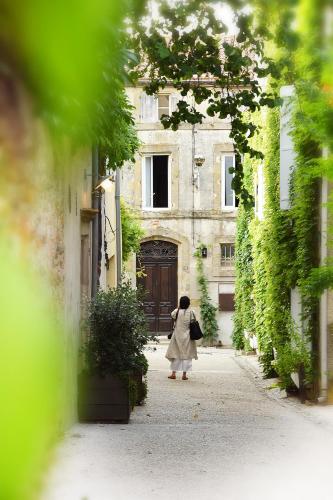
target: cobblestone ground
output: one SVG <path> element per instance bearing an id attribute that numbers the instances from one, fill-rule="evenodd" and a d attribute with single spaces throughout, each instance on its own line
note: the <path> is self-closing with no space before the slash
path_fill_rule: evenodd
<path id="1" fill-rule="evenodd" d="M 76 424 L 71 430 L 56 453 L 54 466 L 47 480 L 43 500 L 243 500 L 308 499 L 329 500 L 333 498 L 332 466 L 333 444 L 333 419 L 331 407 L 319 411 L 277 396 L 274 391 L 269 391 L 243 359 L 235 356 L 232 350 L 199 348 L 199 360 L 194 362 L 194 370 L 188 381 L 168 380 L 168 364 L 164 357 L 166 346 L 161 344 L 154 350 L 150 346 L 148 354 L 150 364 L 149 379 L 149 396 L 146 404 L 135 409 L 129 425 Z"/>

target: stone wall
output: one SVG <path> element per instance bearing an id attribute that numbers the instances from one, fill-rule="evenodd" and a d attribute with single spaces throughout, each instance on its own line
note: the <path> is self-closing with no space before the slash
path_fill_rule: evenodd
<path id="1" fill-rule="evenodd" d="M 145 231 L 145 239 L 164 239 L 178 244 L 178 295 L 190 295 L 193 307 L 199 312 L 199 296 L 197 287 L 194 251 L 201 242 L 208 247 L 208 255 L 204 265 L 208 277 L 212 301 L 217 305 L 220 284 L 226 284 L 234 288 L 235 273 L 234 268 L 221 268 L 220 243 L 231 243 L 235 241 L 236 219 L 237 210 L 221 211 L 221 155 L 233 151 L 232 142 L 229 137 L 230 123 L 226 121 L 207 118 L 202 125 L 197 125 L 193 131 L 191 125 L 183 124 L 178 131 L 164 130 L 160 123 L 139 123 L 139 111 L 141 88 L 129 88 L 128 93 L 131 101 L 136 107 L 137 129 L 142 146 L 134 164 L 125 166 L 122 171 L 122 194 L 127 202 L 139 211 L 142 225 Z M 171 209 L 142 210 L 142 174 L 143 154 L 170 154 L 171 162 Z M 220 340 L 227 345 L 231 345 L 232 313 L 218 312 L 218 319 L 220 330 Z M 198 179 L 196 187 L 192 182 L 193 149 L 196 154 L 201 153 L 205 159 L 204 165 L 198 168 Z M 135 282 L 135 257 L 126 267 Z M 171 91 L 174 95 L 174 89 L 165 89 Z"/>

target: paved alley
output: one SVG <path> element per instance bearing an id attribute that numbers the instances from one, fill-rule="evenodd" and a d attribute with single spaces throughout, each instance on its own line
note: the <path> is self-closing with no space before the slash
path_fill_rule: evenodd
<path id="1" fill-rule="evenodd" d="M 148 348 L 147 355 L 150 364 L 148 400 L 144 406 L 135 408 L 128 425 L 78 424 L 71 429 L 56 454 L 55 461 L 42 500 L 243 500 L 308 499 L 331 500 L 333 494 L 331 480 L 331 458 L 333 451 L 333 421 L 331 408 L 322 409 L 329 418 L 322 419 L 318 410 L 273 395 L 247 367 L 242 358 L 235 357 L 233 350 L 198 348 L 199 360 L 193 362 L 194 370 L 188 381 L 168 379 L 168 362 L 164 358 L 166 344 Z"/>

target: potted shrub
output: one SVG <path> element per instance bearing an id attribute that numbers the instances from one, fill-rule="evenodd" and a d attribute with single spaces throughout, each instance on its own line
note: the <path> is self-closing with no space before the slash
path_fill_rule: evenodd
<path id="1" fill-rule="evenodd" d="M 146 321 L 141 302 L 136 290 L 132 288 L 130 282 L 126 281 L 116 288 L 98 292 L 89 305 L 88 309 L 87 332 L 82 348 L 83 360 L 83 368 L 79 376 L 79 403 L 78 407 L 80 420 L 87 421 L 128 422 L 131 409 L 139 398 L 139 388 L 133 375 L 142 361 L 144 347 L 151 338 L 147 330 Z"/>
<path id="2" fill-rule="evenodd" d="M 312 367 L 311 354 L 308 341 L 302 337 L 302 333 L 297 328 L 291 319 L 289 328 L 290 334 L 290 339 L 283 345 L 279 346 L 275 355 L 275 359 L 272 363 L 280 379 L 280 386 L 290 393 L 298 392 L 303 401 L 307 393 L 310 395 L 312 387 Z"/>

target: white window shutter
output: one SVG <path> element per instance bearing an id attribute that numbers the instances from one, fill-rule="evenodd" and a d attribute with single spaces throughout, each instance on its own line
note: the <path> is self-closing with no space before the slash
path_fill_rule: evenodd
<path id="1" fill-rule="evenodd" d="M 177 111 L 177 105 L 180 100 L 180 96 L 177 94 L 174 94 L 170 95 L 170 113 L 174 113 L 172 112 Z"/>
<path id="2" fill-rule="evenodd" d="M 140 117 L 142 122 L 156 122 L 157 120 L 157 100 L 155 96 L 152 96 L 148 95 L 144 92 L 143 92 L 140 97 Z"/>
<path id="3" fill-rule="evenodd" d="M 280 90 L 280 96 L 283 102 L 281 107 L 280 116 L 280 210 L 286 210 L 290 209 L 290 195 L 289 191 L 290 179 L 295 162 L 295 154 L 292 137 L 290 135 L 291 131 L 292 103 L 292 99 L 295 91 L 294 86 L 283 86 Z"/>

